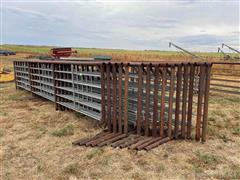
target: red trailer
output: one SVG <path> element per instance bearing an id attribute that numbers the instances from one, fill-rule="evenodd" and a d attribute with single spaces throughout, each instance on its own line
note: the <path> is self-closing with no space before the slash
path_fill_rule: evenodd
<path id="1" fill-rule="evenodd" d="M 50 54 L 51 52 L 51 56 L 57 59 L 60 59 L 62 57 L 70 57 L 73 53 L 77 53 L 77 51 L 73 51 L 72 48 L 53 48 L 52 50 L 51 48 Z"/>

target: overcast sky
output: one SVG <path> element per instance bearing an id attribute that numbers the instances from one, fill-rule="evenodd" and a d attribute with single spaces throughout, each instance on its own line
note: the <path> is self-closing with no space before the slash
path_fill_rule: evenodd
<path id="1" fill-rule="evenodd" d="M 239 1 L 229 1 L 225 2 L 217 1 L 197 1 L 193 0 L 185 1 L 135 1 L 88 1 L 56 2 L 27 0 L 23 1 L 2 0 L 1 12 L 2 16 L 2 26 L 1 31 L 3 44 L 16 44 L 43 45 L 53 45 L 79 47 L 113 48 L 124 49 L 143 49 L 166 50 L 173 50 L 168 48 L 168 42 L 171 41 L 193 51 L 217 51 L 217 47 L 223 42 L 239 49 L 240 36 L 239 10 L 240 6 Z"/>

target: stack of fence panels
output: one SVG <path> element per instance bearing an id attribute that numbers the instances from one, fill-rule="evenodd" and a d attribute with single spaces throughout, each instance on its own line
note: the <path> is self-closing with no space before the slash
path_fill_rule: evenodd
<path id="1" fill-rule="evenodd" d="M 110 133 L 128 133 L 130 130 L 129 125 L 135 129 L 139 135 L 158 137 L 179 138 L 192 138 L 192 130 L 196 129 L 195 134 L 197 140 L 205 141 L 206 135 L 208 99 L 211 63 L 178 62 L 174 63 L 160 62 L 134 62 L 130 63 L 106 62 L 49 61 L 29 60 L 27 61 L 14 61 L 16 87 L 27 90 L 39 96 L 55 102 L 57 110 L 61 110 L 70 109 L 105 123 Z"/>

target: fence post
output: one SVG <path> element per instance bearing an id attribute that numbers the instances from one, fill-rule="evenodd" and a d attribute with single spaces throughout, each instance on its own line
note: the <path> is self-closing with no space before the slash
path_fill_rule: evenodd
<path id="1" fill-rule="evenodd" d="M 195 68 L 194 64 L 191 64 L 190 67 L 190 76 L 189 85 L 188 104 L 188 108 L 187 123 L 187 138 L 190 139 L 191 137 L 192 120 L 192 113 L 193 97 L 193 92 L 194 82 Z"/>
<path id="2" fill-rule="evenodd" d="M 168 137 L 171 138 L 172 134 L 172 118 L 173 108 L 173 104 L 174 88 L 174 84 L 175 78 L 174 80 L 175 72 L 175 67 L 173 66 L 171 66 L 170 83 L 169 101 L 169 105 L 168 118 Z"/>
<path id="3" fill-rule="evenodd" d="M 164 66 L 162 69 L 162 81 L 161 86 L 162 84 L 161 93 L 161 104 L 160 119 L 159 128 L 160 126 L 160 137 L 163 137 L 164 135 L 164 124 L 165 108 L 165 102 L 166 86 L 166 68 L 168 67 Z"/>
<path id="4" fill-rule="evenodd" d="M 158 91 L 159 75 L 159 66 L 157 65 L 155 65 L 154 78 L 154 97 L 153 112 L 153 118 L 152 131 L 153 131 L 152 133 L 155 138 L 157 135 L 157 128 L 158 112 Z"/>
<path id="5" fill-rule="evenodd" d="M 104 74 L 105 70 L 105 65 L 103 62 L 101 65 L 101 123 L 105 125 L 106 125 L 105 109 L 105 72 Z"/>
<path id="6" fill-rule="evenodd" d="M 149 126 L 150 110 L 150 77 L 151 65 L 149 65 L 151 64 L 147 65 L 146 76 L 146 103 L 145 118 L 145 136 L 148 136 L 149 134 Z"/>
<path id="7" fill-rule="evenodd" d="M 206 141 L 207 127 L 208 109 L 209 94 L 210 84 L 210 80 L 211 70 L 211 66 L 212 65 L 208 64 L 206 66 L 206 75 L 205 84 L 204 101 L 204 108 L 203 119 L 202 136 L 202 142 L 205 142 Z"/>
<path id="8" fill-rule="evenodd" d="M 121 133 L 122 133 L 122 67 L 123 69 L 122 64 L 119 64 L 118 69 L 118 132 Z"/>
<path id="9" fill-rule="evenodd" d="M 175 124 L 174 135 L 175 139 L 178 139 L 179 129 L 179 124 L 180 108 L 180 102 L 181 92 L 182 76 L 182 66 L 180 63 L 177 67 L 178 71 L 177 69 L 177 80 L 176 95 L 176 99 L 175 114 Z"/>
<path id="10" fill-rule="evenodd" d="M 129 81 L 129 65 L 127 65 L 129 64 L 125 65 L 125 86 L 124 101 L 124 133 L 127 134 L 128 132 L 128 97 Z"/>
<path id="11" fill-rule="evenodd" d="M 196 129 L 196 137 L 195 137 L 197 141 L 199 141 L 201 136 L 201 127 L 202 111 L 202 103 L 204 87 L 203 88 L 204 84 L 204 79 L 205 71 L 205 67 L 202 63 L 200 66 L 200 75 L 198 91 L 198 97 L 197 112 Z"/>

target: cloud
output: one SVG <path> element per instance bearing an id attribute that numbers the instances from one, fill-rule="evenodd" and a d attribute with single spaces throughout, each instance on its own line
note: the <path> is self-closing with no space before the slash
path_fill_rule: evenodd
<path id="1" fill-rule="evenodd" d="M 5 10 L 10 12 L 10 13 L 24 17 L 24 16 L 28 16 L 27 17 L 32 19 L 33 20 L 40 20 L 45 21 L 43 20 L 52 21 L 54 23 L 63 23 L 66 19 L 63 17 L 62 16 L 50 15 L 47 13 L 43 13 L 36 11 L 28 9 L 19 8 L 15 7 L 6 7 Z"/>
<path id="2" fill-rule="evenodd" d="M 69 46 L 132 49 L 161 49 L 168 50 L 168 41 L 179 43 L 188 48 L 199 50 L 215 51 L 216 47 L 223 42 L 230 44 L 239 45 L 239 2 L 230 1 L 226 2 L 217 1 L 213 2 L 199 1 L 189 1 L 181 2 L 173 1 L 169 2 L 163 1 L 159 2 L 155 1 L 125 1 L 121 2 L 117 1 L 105 1 L 51 2 L 9 2 L 3 2 L 3 43 L 33 44 L 39 44 Z"/>

